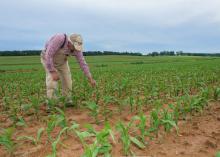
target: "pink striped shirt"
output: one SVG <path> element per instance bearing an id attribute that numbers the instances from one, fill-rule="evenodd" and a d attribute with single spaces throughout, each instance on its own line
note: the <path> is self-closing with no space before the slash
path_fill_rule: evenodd
<path id="1" fill-rule="evenodd" d="M 60 33 L 58 34 L 54 34 L 56 35 L 52 36 L 50 40 L 46 42 L 45 49 L 45 62 L 47 69 L 51 72 L 56 70 L 54 66 L 53 59 L 54 55 L 58 52 L 63 44 L 63 42 L 64 44 L 63 48 L 64 52 L 66 55 L 70 55 L 75 56 L 76 59 L 80 66 L 80 67 L 83 71 L 85 75 L 89 78 L 91 77 L 91 74 L 88 66 L 85 60 L 82 52 L 71 52 L 68 47 L 68 37 L 66 37 L 66 41 L 65 44 L 64 42 L 64 38 L 65 38 L 64 34 Z"/>

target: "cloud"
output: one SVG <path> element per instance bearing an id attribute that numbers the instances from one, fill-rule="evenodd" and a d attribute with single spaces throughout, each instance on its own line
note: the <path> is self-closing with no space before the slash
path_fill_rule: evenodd
<path id="1" fill-rule="evenodd" d="M 220 48 L 217 43 L 220 38 L 220 10 L 218 6 L 220 6 L 220 1 L 216 0 L 139 0 L 55 0 L 51 1 L 35 0 L 30 0 L 10 1 L 1 2 L 0 10 L 0 50 L 9 49 L 23 49 L 42 48 L 46 40 L 55 33 L 62 32 L 70 33 L 75 32 L 82 34 L 86 43 L 85 50 L 116 50 L 148 51 L 169 49 L 173 49 L 191 51 L 218 51 Z M 11 42 L 16 43 L 14 47 Z"/>

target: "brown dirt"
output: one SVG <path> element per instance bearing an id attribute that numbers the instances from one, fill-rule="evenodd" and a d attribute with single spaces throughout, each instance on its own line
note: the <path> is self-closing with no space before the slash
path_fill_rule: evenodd
<path id="1" fill-rule="evenodd" d="M 220 151 L 220 104 L 215 103 L 210 105 L 202 114 L 194 116 L 191 120 L 185 121 L 179 121 L 179 136 L 174 133 L 165 134 L 165 136 L 160 138 L 160 137 L 154 142 L 150 143 L 149 147 L 145 151 L 147 156 L 158 157 L 214 157 L 217 151 Z"/>
<path id="2" fill-rule="evenodd" d="M 211 103 L 202 113 L 194 116 L 186 121 L 179 121 L 179 134 L 178 136 L 174 130 L 170 133 L 166 133 L 161 130 L 157 138 L 149 142 L 149 145 L 143 150 L 141 150 L 136 147 L 132 145 L 131 149 L 137 156 L 148 157 L 213 157 L 217 151 L 220 151 L 220 103 Z M 27 141 L 22 142 L 18 142 L 18 144 L 15 153 L 15 157 L 43 157 L 49 155 L 51 152 L 51 144 L 47 140 L 47 136 L 45 132 L 44 133 L 40 143 L 36 146 Z M 83 148 L 78 138 L 73 135 L 72 136 L 70 132 L 67 138 L 63 137 L 62 141 L 65 146 L 58 145 L 58 157 L 79 157 L 83 152 Z M 94 119 L 89 115 L 89 111 L 78 109 L 67 109 L 66 114 L 67 118 L 69 122 L 76 121 L 83 129 L 83 125 L 87 123 L 91 123 L 94 125 L 95 129 L 99 130 L 103 127 L 102 123 L 98 125 L 94 124 Z M 27 122 L 28 127 L 17 128 L 15 134 L 15 138 L 22 135 L 34 136 L 35 138 L 38 129 L 42 127 L 46 128 L 44 120 L 45 118 L 41 116 L 41 121 L 38 121 L 31 116 L 24 117 Z M 126 109 L 129 111 L 123 111 L 123 113 L 119 114 L 114 113 L 114 116 L 109 119 L 109 120 L 113 127 L 121 118 L 124 121 L 129 121 L 134 114 L 128 114 L 130 109 Z M 122 146 L 118 139 L 119 135 L 117 133 L 116 138 L 117 143 L 113 145 L 112 156 L 117 157 L 123 156 Z M 6 119 L 1 119 L 1 127 L 5 127 L 9 125 L 10 120 Z M 8 153 L 0 145 L 0 156 L 8 157 Z M 53 133 L 53 136 L 56 136 L 60 130 L 58 127 Z M 149 111 L 145 113 L 149 115 Z"/>

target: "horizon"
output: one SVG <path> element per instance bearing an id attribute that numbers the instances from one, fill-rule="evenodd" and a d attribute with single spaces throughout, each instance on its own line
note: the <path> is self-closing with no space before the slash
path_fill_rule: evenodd
<path id="1" fill-rule="evenodd" d="M 162 52 L 174 52 L 175 56 L 177 53 L 190 54 L 209 54 L 211 55 L 220 54 L 220 52 L 213 53 L 207 52 L 190 52 L 180 51 L 182 50 L 178 51 L 168 50 L 158 51 L 146 52 L 144 53 L 140 51 L 134 52 L 136 51 L 110 51 L 106 50 L 102 51 L 96 50 L 98 51 L 89 50 L 91 51 L 83 51 L 83 53 L 97 52 L 106 53 L 104 52 L 120 53 L 128 53 L 132 54 L 132 53 L 136 54 L 134 53 L 139 53 L 143 55 L 149 55 L 156 52 L 156 53 L 160 54 Z M 0 50 L 0 53 L 9 52 L 14 52 L 19 51 L 17 52 L 30 51 L 42 51 L 39 49 L 35 49 L 37 50 Z"/>

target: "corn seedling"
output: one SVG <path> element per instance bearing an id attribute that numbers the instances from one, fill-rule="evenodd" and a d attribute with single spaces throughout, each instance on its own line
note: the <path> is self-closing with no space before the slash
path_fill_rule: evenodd
<path id="1" fill-rule="evenodd" d="M 173 114 L 169 112 L 168 111 L 167 109 L 163 109 L 163 111 L 161 115 L 162 115 L 161 118 L 161 122 L 162 122 L 161 124 L 163 125 L 166 132 L 169 132 L 172 127 L 174 127 L 178 133 L 178 128 L 176 122 L 175 122 Z"/>
<path id="2" fill-rule="evenodd" d="M 91 112 L 91 116 L 93 116 L 97 124 L 98 122 L 99 124 L 98 116 L 99 110 L 99 106 L 94 102 L 88 102 L 87 105 L 88 108 Z"/>
<path id="3" fill-rule="evenodd" d="M 110 154 L 112 147 L 110 143 L 109 142 L 109 137 L 110 135 L 112 139 L 115 144 L 115 141 L 113 133 L 109 124 L 110 123 L 105 123 L 105 125 L 104 129 L 99 132 L 95 131 L 93 127 L 91 125 L 87 125 L 88 131 L 89 132 L 94 135 L 95 139 L 94 143 L 92 145 L 88 146 L 87 146 L 85 151 L 84 156 L 88 156 L 85 154 L 91 154 L 92 150 L 98 154 L 106 156 L 104 157 L 110 156 Z"/>
<path id="4" fill-rule="evenodd" d="M 44 130 L 44 128 L 39 128 L 41 129 L 38 129 L 36 138 L 35 138 L 31 136 L 21 136 L 16 139 L 19 140 L 26 140 L 31 141 L 34 145 L 38 145 L 38 144 L 40 141 L 40 139 Z"/>
<path id="5" fill-rule="evenodd" d="M 216 157 L 220 157 L 220 151 L 216 153 Z"/>
<path id="6" fill-rule="evenodd" d="M 54 129 L 56 126 L 60 126 L 61 128 L 65 128 L 67 127 L 67 123 L 64 112 L 58 108 L 55 109 L 59 112 L 60 112 L 60 115 L 54 114 L 56 115 L 50 115 L 49 117 L 50 121 L 49 119 L 46 130 L 50 141 L 52 141 L 53 140 L 51 134 L 51 133 Z"/>
<path id="7" fill-rule="evenodd" d="M 152 118 L 150 120 L 151 126 L 149 130 L 149 132 L 156 132 L 156 135 L 158 135 L 158 131 L 159 127 L 161 124 L 162 123 L 160 118 L 159 117 L 159 110 L 157 109 L 158 110 L 153 109 L 155 110 L 151 111 L 150 117 Z"/>
<path id="8" fill-rule="evenodd" d="M 105 122 L 108 121 L 108 117 L 111 116 L 112 113 L 111 110 L 110 111 L 107 107 L 110 103 L 114 102 L 114 98 L 110 96 L 105 96 L 104 98 L 104 102 L 102 115 L 104 116 L 105 120 Z"/>
<path id="9" fill-rule="evenodd" d="M 71 131 L 79 138 L 81 143 L 82 143 L 84 148 L 88 147 L 87 146 L 86 141 L 85 143 L 85 138 L 93 136 L 94 135 L 87 131 L 82 131 L 82 132 L 78 130 L 79 128 L 79 124 L 78 124 L 75 122 L 73 122 L 71 126 L 70 126 L 68 130 Z"/>
<path id="10" fill-rule="evenodd" d="M 146 140 L 145 142 L 145 137 L 146 135 L 149 136 L 149 132 L 147 130 L 146 125 L 147 119 L 146 115 L 145 115 L 142 113 L 138 116 L 133 117 L 134 120 L 138 120 L 139 122 L 137 126 L 140 131 L 141 135 L 140 134 L 141 141 L 145 144 L 147 144 Z"/>
<path id="11" fill-rule="evenodd" d="M 133 136 L 129 135 L 129 130 L 133 123 L 133 119 L 127 126 L 121 122 L 120 122 L 116 125 L 116 129 L 120 132 L 120 138 L 122 142 L 123 146 L 123 150 L 125 155 L 134 154 L 130 149 L 130 146 L 131 142 L 135 144 L 137 146 L 142 149 L 145 148 L 144 144 L 137 139 L 136 137 L 131 137 Z"/>
<path id="12" fill-rule="evenodd" d="M 218 100 L 218 99 L 220 95 L 220 88 L 216 88 L 214 91 L 214 100 Z"/>
<path id="13" fill-rule="evenodd" d="M 37 118 L 38 118 L 38 116 L 40 104 L 39 98 L 37 98 L 33 96 L 30 97 L 32 103 L 32 107 L 33 107 L 35 112 L 34 112 Z"/>
<path id="14" fill-rule="evenodd" d="M 12 138 L 14 132 L 14 128 L 6 128 L 8 129 L 4 129 L 0 135 L 0 145 L 4 146 L 4 148 L 8 151 L 10 155 L 13 155 L 13 153 L 15 149 L 15 143 Z"/>
<path id="15" fill-rule="evenodd" d="M 24 117 L 19 116 L 16 123 L 16 126 L 25 126 L 26 127 L 27 126 L 23 118 Z"/>
<path id="16" fill-rule="evenodd" d="M 52 143 L 52 154 L 47 156 L 48 157 L 56 157 L 57 152 L 57 148 L 56 150 L 57 145 L 60 141 L 61 135 L 69 129 L 70 128 L 66 127 L 62 129 L 59 133 L 57 137 Z"/>

